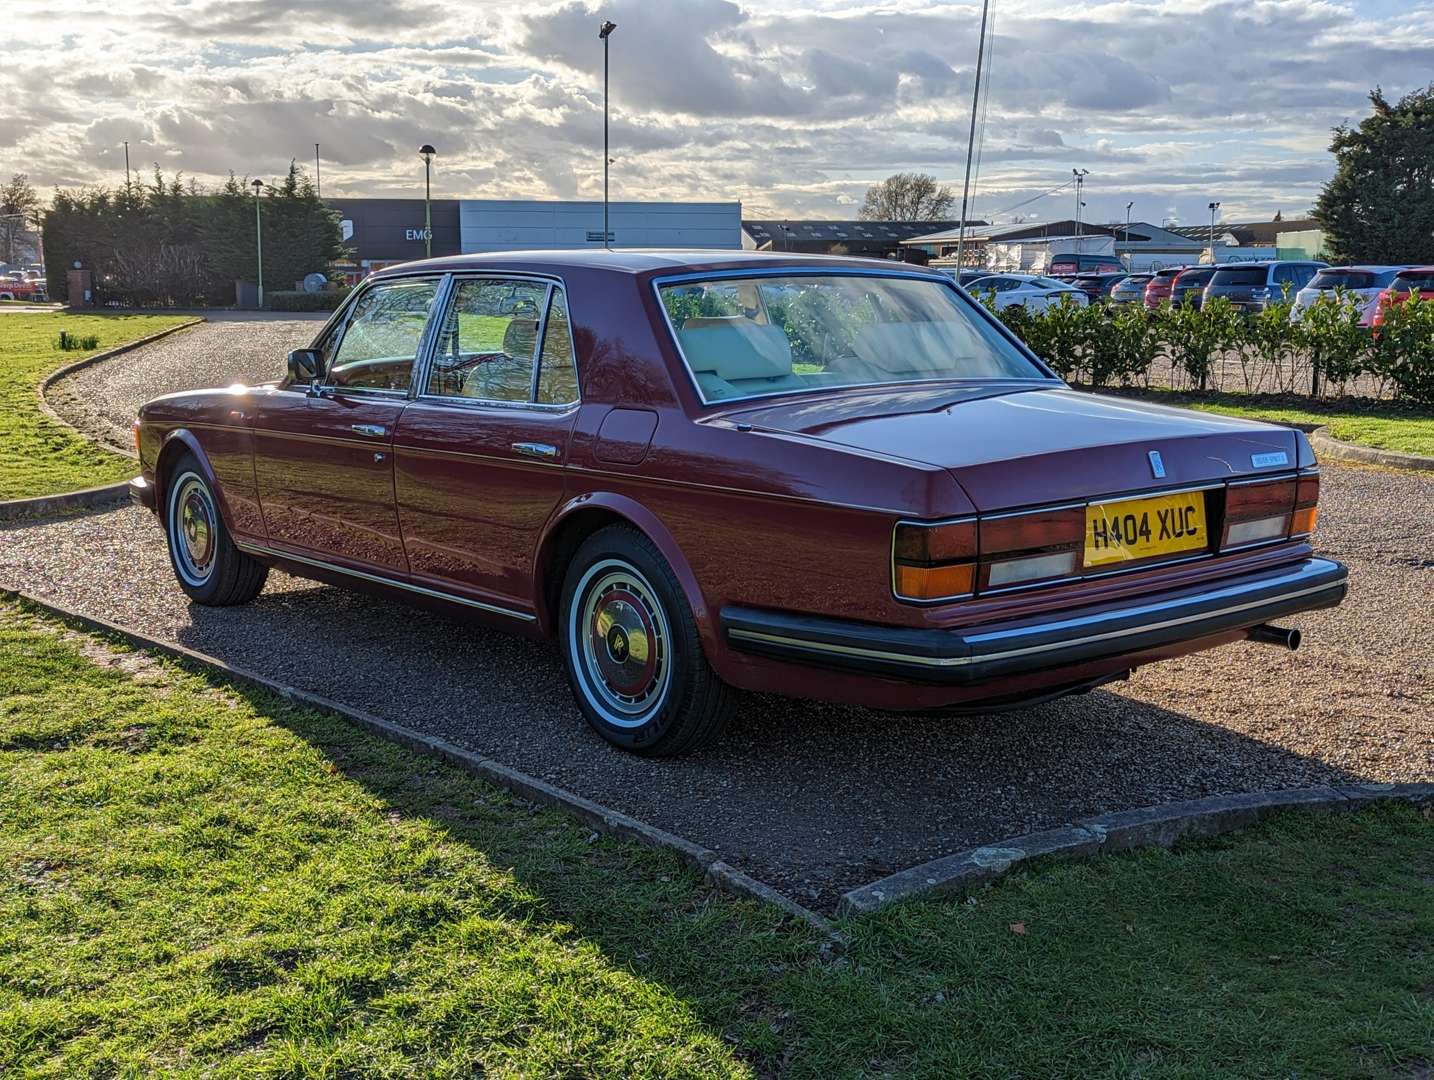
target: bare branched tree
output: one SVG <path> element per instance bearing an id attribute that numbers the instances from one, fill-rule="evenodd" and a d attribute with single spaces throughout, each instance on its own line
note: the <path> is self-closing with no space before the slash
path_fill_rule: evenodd
<path id="1" fill-rule="evenodd" d="M 951 187 L 940 184 L 933 175 L 912 172 L 895 174 L 868 188 L 860 212 L 860 217 L 865 220 L 909 221 L 942 219 L 949 214 L 955 201 L 955 193 Z"/>
<path id="2" fill-rule="evenodd" d="M 7 263 L 19 262 L 30 246 L 27 238 L 35 228 L 41 207 L 39 198 L 25 173 L 16 173 L 9 182 L 0 186 L 0 259 Z"/>

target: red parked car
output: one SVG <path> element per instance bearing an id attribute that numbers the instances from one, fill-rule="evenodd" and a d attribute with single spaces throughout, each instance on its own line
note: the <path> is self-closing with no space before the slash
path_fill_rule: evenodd
<path id="1" fill-rule="evenodd" d="M 1408 299 L 1412 295 L 1417 293 L 1423 301 L 1434 300 L 1434 266 L 1407 268 L 1398 272 L 1385 290 L 1380 293 L 1369 321 L 1373 327 L 1383 326 L 1389 308 Z"/>
<path id="2" fill-rule="evenodd" d="M 1144 293 L 1144 303 L 1147 308 L 1153 310 L 1164 302 L 1172 299 L 1175 281 L 1187 268 L 1183 266 L 1156 270 L 1146 285 Z"/>
<path id="3" fill-rule="evenodd" d="M 145 404 L 135 425 L 142 469 L 133 496 L 158 514 L 181 588 L 199 604 L 228 606 L 254 598 L 270 567 L 440 608 L 559 643 L 581 713 L 607 740 L 643 754 L 678 753 L 716 738 L 739 688 L 904 710 L 999 708 L 1085 690 L 1154 661 L 1242 639 L 1298 643 L 1266 621 L 1343 599 L 1346 569 L 1311 553 L 1320 475 L 1305 436 L 1290 428 L 1074 392 L 944 274 L 881 262 L 765 253 L 612 251 L 511 253 L 432 260 L 390 268 L 366 280 L 275 384 L 168 395 Z"/>

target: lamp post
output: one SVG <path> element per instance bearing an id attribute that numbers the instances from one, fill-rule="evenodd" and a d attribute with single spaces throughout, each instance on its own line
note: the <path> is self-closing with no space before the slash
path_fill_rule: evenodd
<path id="1" fill-rule="evenodd" d="M 964 237 L 968 212 L 970 180 L 976 128 L 979 109 L 980 85 L 989 8 L 989 0 L 983 0 L 982 13 L 978 42 L 978 53 L 974 80 L 973 101 L 968 138 L 968 144 L 960 219 L 958 223 L 957 272 L 958 282 L 963 264 Z"/>
<path id="2" fill-rule="evenodd" d="M 128 193 L 131 183 L 131 175 L 129 154 L 128 145 L 128 140 L 124 140 L 123 143 L 125 162 L 126 176 L 126 193 Z"/>
<path id="3" fill-rule="evenodd" d="M 256 233 L 257 271 L 258 282 L 257 289 L 258 308 L 262 310 L 264 306 L 264 289 L 263 280 L 262 247 L 261 208 L 260 196 L 263 186 L 263 182 L 257 178 L 251 182 L 255 195 Z"/>
<path id="4" fill-rule="evenodd" d="M 315 192 L 316 198 L 321 198 L 320 152 L 320 143 L 315 142 Z"/>
<path id="5" fill-rule="evenodd" d="M 425 250 L 425 257 L 431 257 L 431 161 L 436 152 L 435 148 L 430 144 L 423 144 L 418 151 L 425 161 L 425 228 L 424 232 Z"/>
<path id="6" fill-rule="evenodd" d="M 603 82 L 604 135 L 603 150 L 603 241 L 605 249 L 610 247 L 609 216 L 609 75 L 609 39 L 611 34 L 617 27 L 615 23 L 607 19 L 600 25 L 599 36 L 603 44 L 604 77 Z"/>
<path id="7" fill-rule="evenodd" d="M 1084 205 L 1082 201 L 1082 192 L 1084 180 L 1089 170 L 1072 168 L 1072 172 L 1075 180 L 1076 188 L 1075 236 L 1076 242 L 1075 246 L 1077 254 L 1079 253 L 1079 241 L 1081 237 L 1081 207 Z"/>
<path id="8" fill-rule="evenodd" d="M 1127 203 L 1126 210 L 1125 232 L 1124 239 L 1127 249 L 1126 253 L 1128 258 L 1130 257 L 1129 244 L 1129 235 L 1131 219 L 1131 212 L 1133 205 L 1133 200 Z M 1133 270 L 1133 261 L 1130 265 Z"/>
<path id="9" fill-rule="evenodd" d="M 1210 262 L 1212 266 L 1216 264 L 1215 244 L 1216 215 L 1222 203 L 1212 201 L 1208 205 L 1211 214 L 1210 237 Z"/>

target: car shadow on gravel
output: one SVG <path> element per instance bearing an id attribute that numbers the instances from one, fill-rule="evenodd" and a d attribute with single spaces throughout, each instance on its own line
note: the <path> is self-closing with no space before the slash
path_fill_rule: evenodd
<path id="1" fill-rule="evenodd" d="M 808 906 L 830 913 L 842 891 L 953 851 L 1105 812 L 1215 794 L 1369 780 L 1306 755 L 1106 689 L 1006 713 L 954 717 L 879 713 L 860 708 L 747 694 L 724 742 L 706 751 L 676 759 L 643 759 L 615 750 L 590 731 L 573 704 L 555 648 L 369 596 L 278 576 L 262 596 L 244 608 L 212 609 L 190 604 L 174 635 L 180 643 L 230 663 L 437 736 L 718 851 L 724 859 Z"/>

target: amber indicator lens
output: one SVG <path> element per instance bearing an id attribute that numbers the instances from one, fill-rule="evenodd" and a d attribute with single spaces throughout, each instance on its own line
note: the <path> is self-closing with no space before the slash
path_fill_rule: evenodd
<path id="1" fill-rule="evenodd" d="M 895 568 L 895 584 L 898 595 L 907 599 L 928 601 L 967 595 L 973 591 L 975 564 L 968 563 L 934 567 L 906 565 L 898 563 Z"/>
<path id="2" fill-rule="evenodd" d="M 1290 535 L 1297 537 L 1313 535 L 1317 524 L 1318 512 L 1319 485 L 1320 479 L 1318 472 L 1304 473 L 1298 477 L 1294 511 L 1291 522 Z"/>
<path id="3" fill-rule="evenodd" d="M 893 538 L 893 589 L 899 598 L 917 601 L 933 601 L 969 595 L 973 590 L 977 536 L 976 521 L 924 524 L 901 523 L 897 526 Z"/>

